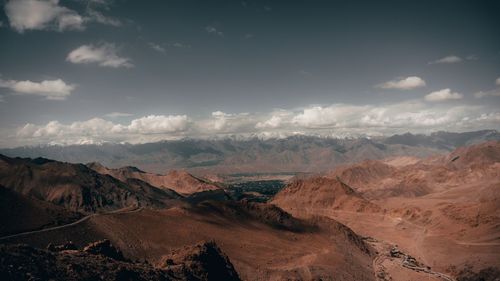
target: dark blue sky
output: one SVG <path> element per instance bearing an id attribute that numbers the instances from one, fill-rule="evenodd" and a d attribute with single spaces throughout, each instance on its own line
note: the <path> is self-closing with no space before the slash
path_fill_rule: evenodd
<path id="1" fill-rule="evenodd" d="M 82 141 L 147 141 L 174 137 L 234 134 L 267 134 L 316 133 L 330 135 L 357 133 L 381 134 L 405 131 L 426 132 L 443 129 L 459 131 L 479 127 L 496 129 L 500 120 L 500 79 L 500 19 L 500 3 L 496 1 L 182 1 L 129 1 L 83 0 L 61 1 L 18 0 L 2 2 L 0 37 L 0 126 L 3 136 L 0 146 L 55 142 L 70 143 Z M 106 128 L 104 132 L 94 126 Z"/>

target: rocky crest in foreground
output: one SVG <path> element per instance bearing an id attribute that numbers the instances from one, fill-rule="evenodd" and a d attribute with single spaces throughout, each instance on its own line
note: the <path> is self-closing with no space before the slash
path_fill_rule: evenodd
<path id="1" fill-rule="evenodd" d="M 228 258 L 218 247 L 214 242 L 205 242 L 178 250 L 166 256 L 163 264 L 157 267 L 147 263 L 133 262 L 126 260 L 119 250 L 113 247 L 107 239 L 87 245 L 83 250 L 78 250 L 73 245 L 51 246 L 46 250 L 31 247 L 27 245 L 0 245 L 0 280 L 137 280 L 191 280 L 195 281 L 210 280 L 241 280 Z"/>

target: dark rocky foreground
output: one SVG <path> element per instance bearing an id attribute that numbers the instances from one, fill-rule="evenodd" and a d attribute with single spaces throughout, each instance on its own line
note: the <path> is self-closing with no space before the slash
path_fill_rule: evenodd
<path id="1" fill-rule="evenodd" d="M 35 248 L 25 245 L 0 245 L 0 280 L 146 280 L 240 280 L 238 274 L 227 257 L 214 242 L 205 242 L 175 250 L 163 257 L 160 263 L 156 265 L 139 262 L 133 262 L 125 258 L 119 249 L 115 248 L 107 239 L 90 244 L 82 249 L 78 249 L 71 243 L 64 245 L 49 245 L 47 250 Z"/>

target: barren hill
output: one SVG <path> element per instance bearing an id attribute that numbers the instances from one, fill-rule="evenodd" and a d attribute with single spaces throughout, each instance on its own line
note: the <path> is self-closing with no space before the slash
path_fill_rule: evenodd
<path id="1" fill-rule="evenodd" d="M 81 164 L 71 164 L 40 158 L 35 159 L 19 158 L 10 158 L 0 154 L 0 184 L 12 190 L 29 197 L 63 206 L 72 211 L 93 212 L 104 210 L 114 210 L 126 207 L 137 206 L 153 206 L 160 207 L 165 206 L 166 201 L 177 198 L 177 195 L 152 187 L 138 189 L 136 185 L 129 185 L 108 175 L 102 175 Z"/>
<path id="2" fill-rule="evenodd" d="M 427 158 L 404 165 L 391 165 L 390 163 L 398 162 L 396 158 L 386 161 L 373 160 L 340 167 L 327 174 L 330 179 L 338 177 L 350 185 L 355 186 L 357 191 L 369 198 L 378 199 L 393 197 L 417 197 L 440 191 L 445 191 L 454 186 L 493 180 L 500 178 L 500 141 L 491 141 L 483 143 L 459 148 L 446 155 Z"/>
<path id="3" fill-rule="evenodd" d="M 383 207 L 387 210 L 385 214 L 367 212 L 351 213 L 340 210 L 336 210 L 327 213 L 321 210 L 312 209 L 313 213 L 327 216 L 338 220 L 352 228 L 358 234 L 373 237 L 379 241 L 399 246 L 414 257 L 426 264 L 431 265 L 437 270 L 455 276 L 466 267 L 476 272 L 491 267 L 496 268 L 500 267 L 498 253 L 500 249 L 500 217 L 498 210 L 500 199 L 500 141 L 491 141 L 458 148 L 447 155 L 427 158 L 419 161 L 391 159 L 386 161 L 368 161 L 339 168 L 326 175 L 333 180 L 338 178 L 353 186 L 356 191 L 371 202 Z M 295 201 L 294 208 L 311 210 L 309 202 Z M 396 269 L 393 276 L 400 274 Z M 305 194 L 299 197 L 314 196 Z"/>
<path id="4" fill-rule="evenodd" d="M 353 212 L 378 212 L 382 210 L 379 206 L 368 201 L 346 184 L 337 179 L 332 179 L 324 177 L 314 177 L 302 180 L 297 180 L 289 184 L 272 199 L 271 203 L 295 215 L 304 216 L 304 215 L 329 213 L 329 211 L 338 210 Z"/>
<path id="5" fill-rule="evenodd" d="M 11 243 L 26 243 L 39 247 L 44 247 L 49 243 L 62 244 L 71 238 L 79 248 L 94 240 L 106 238 L 121 249 L 125 257 L 134 260 L 147 260 L 151 264 L 169 264 L 174 268 L 179 262 L 175 256 L 165 257 L 166 253 L 203 241 L 215 241 L 222 251 L 226 253 L 242 280 L 329 280 L 333 275 L 343 280 L 374 280 L 371 262 L 372 254 L 369 248 L 362 239 L 348 228 L 333 220 L 324 218 L 305 220 L 294 218 L 277 207 L 266 204 L 239 202 L 205 202 L 195 206 L 176 207 L 168 209 L 144 209 L 134 212 L 106 214 L 94 216 L 80 225 L 37 234 L 20 237 L 7 241 Z"/>
<path id="6" fill-rule="evenodd" d="M 102 174 L 110 175 L 123 181 L 127 181 L 127 179 L 138 179 L 158 188 L 171 189 L 181 194 L 187 195 L 198 192 L 221 189 L 217 185 L 201 179 L 197 178 L 185 171 L 179 171 L 175 170 L 169 171 L 166 175 L 147 173 L 137 168 L 128 166 L 116 169 L 110 169 L 96 162 L 87 164 L 88 167 Z"/>

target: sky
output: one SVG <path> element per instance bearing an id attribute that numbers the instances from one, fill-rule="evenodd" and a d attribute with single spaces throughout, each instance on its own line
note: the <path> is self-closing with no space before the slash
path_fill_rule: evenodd
<path id="1" fill-rule="evenodd" d="M 422 0 L 416 1 L 322 1 L 316 0 L 260 1 L 153 0 L 143 1 L 121 0 L 5 0 L 1 2 L 0 23 L 0 147 L 47 144 L 81 144 L 111 142 L 141 143 L 169 139 L 239 136 L 280 137 L 303 134 L 338 137 L 387 135 L 406 132 L 425 133 L 442 130 L 459 132 L 500 127 L 500 2 L 479 0 L 461 1 Z"/>

